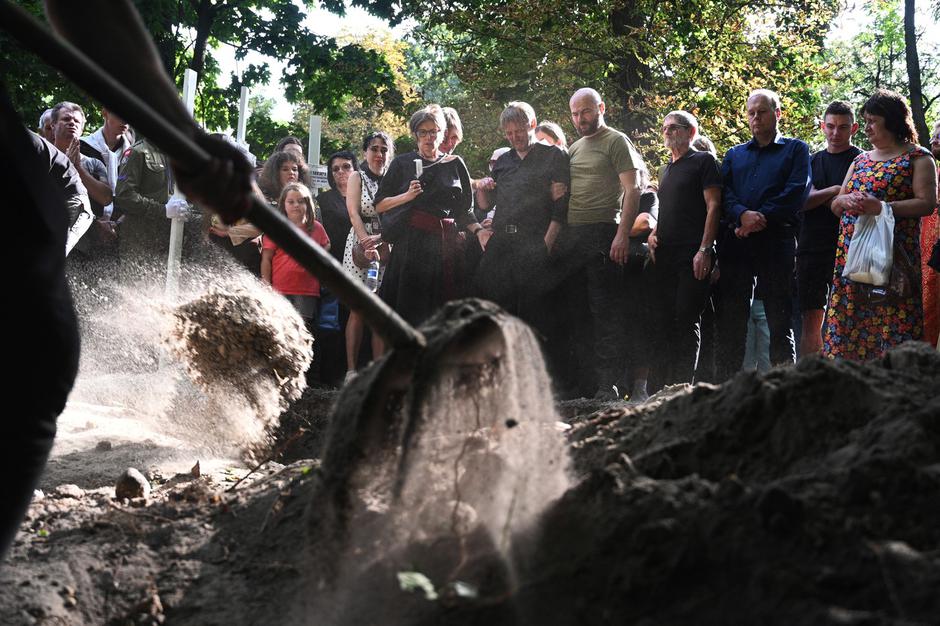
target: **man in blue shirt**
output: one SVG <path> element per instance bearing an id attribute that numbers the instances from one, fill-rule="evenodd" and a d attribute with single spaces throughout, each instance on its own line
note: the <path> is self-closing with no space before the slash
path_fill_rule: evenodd
<path id="1" fill-rule="evenodd" d="M 748 124 L 754 138 L 729 150 L 722 163 L 723 193 L 723 230 L 719 253 L 721 308 L 719 319 L 718 375 L 720 380 L 727 379 L 742 367 L 749 312 L 756 282 L 760 280 L 764 293 L 764 304 L 770 332 L 770 359 L 772 364 L 793 363 L 795 358 L 792 324 L 792 285 L 796 237 L 799 229 L 800 213 L 810 189 L 809 149 L 804 142 L 779 135 L 778 127 L 781 111 L 779 95 L 771 91 L 762 89 L 750 93 L 747 102 Z"/>

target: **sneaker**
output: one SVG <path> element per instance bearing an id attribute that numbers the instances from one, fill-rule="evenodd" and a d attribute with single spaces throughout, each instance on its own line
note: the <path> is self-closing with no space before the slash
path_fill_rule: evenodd
<path id="1" fill-rule="evenodd" d="M 357 372 L 354 370 L 347 370 L 346 374 L 345 375 L 343 383 L 344 385 L 348 383 L 357 376 Z"/>

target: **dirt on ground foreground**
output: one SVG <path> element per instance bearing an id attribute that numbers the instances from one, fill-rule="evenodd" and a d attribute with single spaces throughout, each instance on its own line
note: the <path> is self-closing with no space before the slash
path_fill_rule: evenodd
<path id="1" fill-rule="evenodd" d="M 459 541 L 420 535 L 396 551 L 378 555 L 367 545 L 353 546 L 371 565 L 338 594 L 312 587 L 309 572 L 326 566 L 311 561 L 308 532 L 331 524 L 316 498 L 329 479 L 319 461 L 334 394 L 308 390 L 282 417 L 270 460 L 250 475 L 239 466 L 191 467 L 198 458 L 178 458 L 178 472 L 141 467 L 152 488 L 146 497 L 115 499 L 116 474 L 102 471 L 109 454 L 124 454 L 114 468 L 148 457 L 127 453 L 163 443 L 73 446 L 68 452 L 72 486 L 43 483 L 43 496 L 33 503 L 8 561 L 0 568 L 0 624 L 176 624 L 193 625 L 314 624 L 307 609 L 319 598 L 330 597 L 329 623 L 344 624 L 637 625 L 708 624 L 911 625 L 940 623 L 940 354 L 923 344 L 909 344 L 866 366 L 814 358 L 763 374 L 742 373 L 723 386 L 673 387 L 640 406 L 579 401 L 558 405 L 572 459 L 571 487 L 547 506 L 538 523 L 513 540 L 509 555 L 472 528 L 472 515 L 455 506 L 452 521 L 466 528 Z"/>

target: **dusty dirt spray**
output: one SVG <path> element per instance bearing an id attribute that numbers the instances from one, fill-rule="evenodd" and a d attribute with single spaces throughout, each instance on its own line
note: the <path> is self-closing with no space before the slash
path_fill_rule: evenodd
<path id="1" fill-rule="evenodd" d="M 516 539 L 532 527 L 545 509 L 569 487 L 569 458 L 539 345 L 528 327 L 487 302 L 462 301 L 449 304 L 422 329 L 429 341 L 425 350 L 390 355 L 347 388 L 337 404 L 324 457 L 324 477 L 308 508 L 313 587 L 317 588 L 305 611 L 305 623 L 407 623 L 443 606 L 400 591 L 396 576 L 406 570 L 420 572 L 442 598 L 459 589 L 478 599 L 512 592 Z"/>

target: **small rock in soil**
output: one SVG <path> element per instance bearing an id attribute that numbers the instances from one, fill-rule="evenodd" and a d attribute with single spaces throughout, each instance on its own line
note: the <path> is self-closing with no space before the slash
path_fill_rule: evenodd
<path id="1" fill-rule="evenodd" d="M 117 481 L 115 488 L 115 497 L 119 499 L 131 499 L 141 497 L 147 497 L 151 490 L 151 486 L 145 477 L 136 468 L 128 468 Z"/>
<path id="2" fill-rule="evenodd" d="M 113 446 L 111 442 L 106 440 L 102 440 L 97 444 L 95 449 L 98 451 L 108 451 L 112 450 Z"/>
<path id="3" fill-rule="evenodd" d="M 54 495 L 58 497 L 80 499 L 86 494 L 81 488 L 74 484 L 65 484 L 59 486 L 54 489 Z"/>

